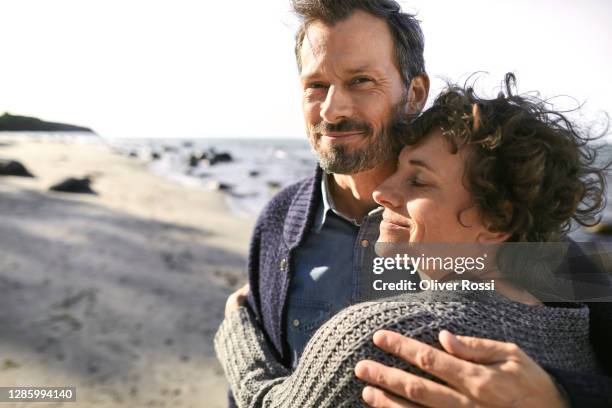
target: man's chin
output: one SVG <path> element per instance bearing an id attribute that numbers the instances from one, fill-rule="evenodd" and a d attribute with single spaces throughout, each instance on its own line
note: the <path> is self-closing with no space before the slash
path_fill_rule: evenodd
<path id="1" fill-rule="evenodd" d="M 341 152 L 337 151 L 331 151 L 328 149 L 324 150 L 320 149 L 316 151 L 316 153 L 320 165 L 327 173 L 340 174 L 355 174 L 363 170 L 363 164 L 357 157 L 357 155 L 349 153 L 345 150 Z"/>
<path id="2" fill-rule="evenodd" d="M 342 155 L 345 156 L 354 156 L 360 154 L 365 151 L 367 151 L 367 140 L 361 136 L 357 137 L 347 137 L 347 140 L 338 140 L 328 137 L 322 136 L 316 141 L 315 151 L 320 155 L 330 157 Z"/>
<path id="3" fill-rule="evenodd" d="M 321 136 L 315 140 L 311 138 L 311 145 L 322 169 L 328 173 L 348 175 L 352 175 L 371 170 L 392 157 L 395 158 L 398 154 L 390 148 L 386 150 L 386 146 L 382 140 L 375 143 L 373 139 L 367 135 L 356 137 L 353 141 L 341 142 L 334 142 L 324 141 Z"/>

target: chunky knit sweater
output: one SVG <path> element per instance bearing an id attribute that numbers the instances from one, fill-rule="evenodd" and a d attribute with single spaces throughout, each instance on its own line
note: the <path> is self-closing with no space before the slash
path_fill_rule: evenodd
<path id="1" fill-rule="evenodd" d="M 343 407 L 362 406 L 361 393 L 364 384 L 355 377 L 353 370 L 358 361 L 368 358 L 421 375 L 425 373 L 375 347 L 372 342 L 373 333 L 382 328 L 393 330 L 438 347 L 437 335 L 443 328 L 458 334 L 481 337 L 516 343 L 539 364 L 563 370 L 586 373 L 598 373 L 598 367 L 589 342 L 589 312 L 587 307 L 568 308 L 527 305 L 511 301 L 493 292 L 423 292 L 380 302 L 366 302 L 347 308 L 331 319 L 316 332 L 308 344 L 295 371 L 291 372 L 278 362 L 249 310 L 243 306 L 230 315 L 222 324 L 215 337 L 215 348 L 239 408 L 254 407 Z"/>

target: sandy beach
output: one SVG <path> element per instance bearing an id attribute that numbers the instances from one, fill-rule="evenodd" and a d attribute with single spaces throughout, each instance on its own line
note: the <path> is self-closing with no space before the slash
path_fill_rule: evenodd
<path id="1" fill-rule="evenodd" d="M 225 407 L 226 383 L 214 355 L 212 339 L 222 317 L 225 298 L 246 280 L 246 253 L 254 219 L 229 214 L 222 194 L 178 185 L 150 173 L 144 162 L 116 154 L 105 144 L 93 141 L 66 142 L 49 140 L 20 139 L 11 141 L 3 138 L 0 157 L 21 161 L 37 178 L 0 177 L 0 328 L 0 386 L 76 386 L 78 403 L 2 403 L 3 407 L 49 406 L 86 407 Z M 80 177 L 92 175 L 95 195 L 49 192 L 48 187 L 68 177 Z"/>

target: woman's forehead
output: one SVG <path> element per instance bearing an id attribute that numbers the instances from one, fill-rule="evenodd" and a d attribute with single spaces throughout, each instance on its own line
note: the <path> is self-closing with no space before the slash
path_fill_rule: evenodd
<path id="1" fill-rule="evenodd" d="M 435 128 L 427 133 L 419 143 L 405 146 L 400 153 L 399 160 L 399 164 L 418 165 L 429 170 L 440 169 L 444 171 L 433 171 L 442 175 L 455 176 L 457 174 L 446 174 L 459 171 L 464 168 L 465 154 L 468 148 L 467 146 L 461 147 L 457 153 L 452 153 L 452 147 L 450 143 L 443 135 L 441 129 Z"/>

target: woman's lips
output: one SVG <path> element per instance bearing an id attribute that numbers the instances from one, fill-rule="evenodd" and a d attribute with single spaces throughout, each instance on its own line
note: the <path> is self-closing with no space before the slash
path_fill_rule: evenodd
<path id="1" fill-rule="evenodd" d="M 408 218 L 395 213 L 395 212 L 389 210 L 386 207 L 382 214 L 382 219 L 381 224 L 384 223 L 391 227 L 395 227 L 405 229 L 411 229 L 413 225 L 412 221 Z"/>
<path id="2" fill-rule="evenodd" d="M 411 229 L 410 225 L 396 223 L 386 220 L 383 219 L 381 222 L 380 227 L 384 229 L 392 230 L 405 231 L 410 231 Z"/>

